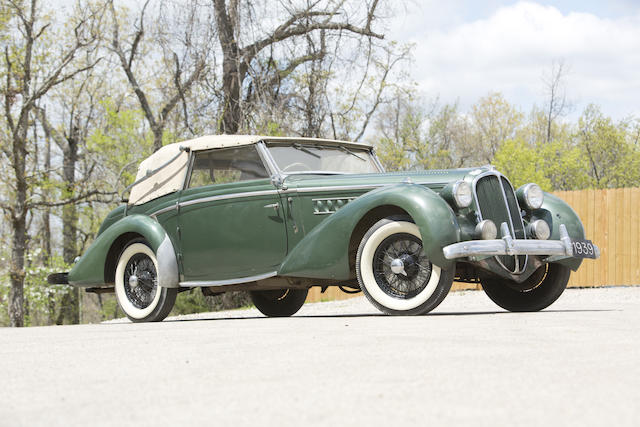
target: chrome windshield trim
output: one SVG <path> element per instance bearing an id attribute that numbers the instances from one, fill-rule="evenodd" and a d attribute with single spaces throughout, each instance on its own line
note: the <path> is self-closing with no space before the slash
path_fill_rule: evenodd
<path id="1" fill-rule="evenodd" d="M 271 142 L 267 139 L 266 141 L 262 141 L 263 147 L 277 174 L 283 177 L 287 177 L 291 175 L 295 175 L 297 173 L 287 173 L 282 171 L 275 160 L 269 149 L 269 144 L 283 146 L 291 146 L 295 141 L 291 142 L 289 144 L 277 141 Z M 378 170 L 378 173 L 384 173 L 385 171 L 374 152 L 372 147 L 365 147 L 357 145 L 353 145 L 343 142 L 331 141 L 335 143 L 336 149 L 341 146 L 348 147 L 358 150 L 366 151 L 373 160 L 374 164 Z M 336 172 L 318 171 L 318 173 L 327 174 L 327 173 L 336 174 L 342 174 L 347 175 L 353 172 Z M 313 141 L 302 140 L 302 142 L 310 145 L 314 145 Z M 352 173 L 357 174 L 359 173 Z"/>
<path id="2" fill-rule="evenodd" d="M 263 140 L 256 144 L 258 152 L 270 173 L 272 175 L 276 175 L 280 176 L 282 175 L 266 145 Z"/>
<path id="3" fill-rule="evenodd" d="M 266 279 L 277 276 L 277 271 L 272 271 L 274 272 L 270 272 L 252 276 L 221 280 L 203 281 L 182 281 L 179 283 L 180 287 L 210 287 L 231 285 L 245 283 L 253 282 Z"/>

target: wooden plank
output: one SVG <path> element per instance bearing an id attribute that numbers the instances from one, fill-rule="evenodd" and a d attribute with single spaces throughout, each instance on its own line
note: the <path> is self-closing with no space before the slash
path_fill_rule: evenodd
<path id="1" fill-rule="evenodd" d="M 628 285 L 632 284 L 631 265 L 630 261 L 631 261 L 630 255 L 631 249 L 631 225 L 630 221 L 631 217 L 631 188 L 624 188 L 623 193 L 624 199 L 623 203 L 624 207 L 624 215 L 622 219 L 623 227 L 623 256 L 622 263 L 623 267 L 622 284 Z"/>
<path id="2" fill-rule="evenodd" d="M 607 254 L 606 248 L 607 244 L 608 210 L 607 199 L 605 190 L 594 190 L 595 198 L 595 223 L 593 239 L 594 243 L 601 249 L 601 257 L 593 263 L 596 271 L 596 279 L 597 286 L 605 285 L 608 271 Z"/>
<path id="3" fill-rule="evenodd" d="M 640 216 L 640 188 L 634 188 L 631 192 L 630 234 L 631 240 L 630 256 L 631 274 L 631 284 L 640 284 L 640 261 L 639 257 L 640 251 L 640 232 L 639 228 Z"/>
<path id="4" fill-rule="evenodd" d="M 595 232 L 595 190 L 587 190 L 586 193 L 582 192 L 585 199 L 586 207 L 586 215 L 583 223 L 585 227 L 586 239 L 593 239 Z M 584 286 L 597 286 L 597 282 L 595 276 L 595 261 L 587 260 L 585 264 L 586 276 Z"/>
<path id="5" fill-rule="evenodd" d="M 607 253 L 607 258 L 608 272 L 606 282 L 607 285 L 615 285 L 615 267 L 616 230 L 615 226 L 616 222 L 616 195 L 615 190 L 610 189 L 606 190 L 607 194 L 608 216 L 608 220 Z"/>
<path id="6" fill-rule="evenodd" d="M 616 238 L 615 247 L 615 255 L 614 259 L 615 267 L 614 284 L 623 284 L 623 277 L 622 258 L 624 251 L 624 238 L 623 236 L 624 232 L 622 216 L 624 215 L 624 204 L 623 189 L 615 189 L 616 197 L 616 213 L 615 220 L 616 218 L 615 231 Z"/>

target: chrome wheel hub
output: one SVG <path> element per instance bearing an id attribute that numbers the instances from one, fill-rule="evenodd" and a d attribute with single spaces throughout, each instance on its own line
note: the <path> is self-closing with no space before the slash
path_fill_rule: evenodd
<path id="1" fill-rule="evenodd" d="M 138 286 L 138 279 L 136 275 L 131 275 L 129 278 L 129 286 L 132 288 L 134 288 Z"/>
<path id="2" fill-rule="evenodd" d="M 396 258 L 391 261 L 390 266 L 391 271 L 396 274 L 401 274 L 407 277 L 407 273 L 405 271 L 404 261 L 399 258 Z"/>

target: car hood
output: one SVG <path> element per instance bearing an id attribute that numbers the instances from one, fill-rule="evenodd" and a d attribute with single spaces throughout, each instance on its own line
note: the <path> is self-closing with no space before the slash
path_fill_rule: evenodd
<path id="1" fill-rule="evenodd" d="M 337 187 L 369 187 L 391 185 L 405 182 L 424 185 L 436 191 L 440 190 L 448 184 L 462 179 L 471 172 L 480 170 L 482 171 L 490 169 L 486 167 L 480 168 L 473 168 L 438 170 L 414 171 L 395 172 L 367 174 L 323 175 L 291 175 L 286 178 L 286 186 L 291 189 L 316 188 L 320 190 L 326 187 L 330 187 L 333 189 Z"/>

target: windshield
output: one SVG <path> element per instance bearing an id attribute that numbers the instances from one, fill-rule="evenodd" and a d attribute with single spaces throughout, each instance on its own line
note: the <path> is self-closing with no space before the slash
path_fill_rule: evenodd
<path id="1" fill-rule="evenodd" d="M 369 150 L 340 146 L 332 146 L 313 144 L 294 144 L 292 145 L 269 145 L 269 150 L 281 172 L 289 174 L 320 173 L 381 173 Z"/>

